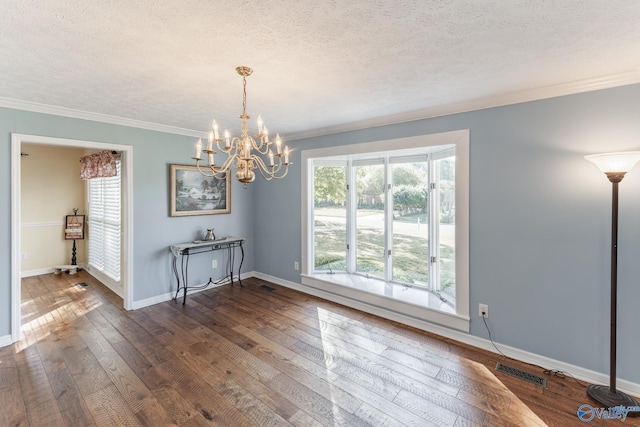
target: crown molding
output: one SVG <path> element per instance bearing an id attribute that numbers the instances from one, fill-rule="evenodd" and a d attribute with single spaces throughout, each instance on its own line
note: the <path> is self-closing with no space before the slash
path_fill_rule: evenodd
<path id="1" fill-rule="evenodd" d="M 612 75 L 564 83 L 517 92 L 505 93 L 463 102 L 374 118 L 332 126 L 287 134 L 287 140 L 291 141 L 402 123 L 503 106 L 599 90 L 640 83 L 640 67 L 633 70 Z M 78 110 L 43 104 L 0 97 L 0 106 L 14 109 L 106 123 L 198 138 L 207 137 L 205 132 L 115 116 Z"/>
<path id="2" fill-rule="evenodd" d="M 149 122 L 98 113 L 76 110 L 68 108 L 0 97 L 0 107 L 4 107 L 13 109 L 73 118 L 111 124 L 124 126 L 192 137 L 206 137 L 206 133 L 199 131 Z"/>
<path id="3" fill-rule="evenodd" d="M 311 130 L 287 134 L 287 139 L 291 141 L 370 128 L 426 119 L 503 106 L 599 90 L 640 83 L 640 68 L 634 70 L 597 78 L 575 81 L 522 91 L 501 94 L 458 103 L 374 118 Z"/>

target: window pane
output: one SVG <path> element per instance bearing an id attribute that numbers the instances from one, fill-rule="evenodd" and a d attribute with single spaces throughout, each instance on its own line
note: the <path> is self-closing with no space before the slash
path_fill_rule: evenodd
<path id="1" fill-rule="evenodd" d="M 384 164 L 355 166 L 357 193 L 356 224 L 356 271 L 360 273 L 385 278 L 384 266 L 385 260 L 384 229 L 385 225 L 384 216 Z"/>
<path id="2" fill-rule="evenodd" d="M 438 224 L 440 237 L 439 244 L 440 290 L 451 298 L 455 298 L 455 157 L 449 157 L 437 161 L 438 166 L 439 220 Z"/>
<path id="3" fill-rule="evenodd" d="M 346 221 L 346 166 L 315 166 L 314 171 L 314 267 L 316 271 L 331 271 L 335 270 L 346 271 L 346 250 L 347 244 Z"/>
<path id="4" fill-rule="evenodd" d="M 427 287 L 429 283 L 429 251 L 428 178 L 428 162 L 424 162 L 392 164 L 393 196 L 392 275 L 393 280 Z"/>

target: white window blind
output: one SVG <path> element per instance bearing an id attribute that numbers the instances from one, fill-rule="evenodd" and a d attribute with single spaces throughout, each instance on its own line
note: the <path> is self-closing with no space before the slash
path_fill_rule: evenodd
<path id="1" fill-rule="evenodd" d="M 121 216 L 121 162 L 117 159 L 117 175 L 113 177 L 88 179 L 88 225 L 89 229 L 88 250 L 88 260 L 89 266 L 103 273 L 119 284 L 120 280 Z"/>

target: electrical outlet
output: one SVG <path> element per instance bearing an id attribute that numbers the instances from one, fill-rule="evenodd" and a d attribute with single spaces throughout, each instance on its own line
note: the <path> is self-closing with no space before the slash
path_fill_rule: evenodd
<path id="1" fill-rule="evenodd" d="M 217 267 L 217 260 L 213 259 L 215 260 L 212 260 L 212 269 L 216 269 Z"/>
<path id="2" fill-rule="evenodd" d="M 486 304 L 479 304 L 479 316 L 481 317 L 488 318 L 489 316 L 489 312 L 488 305 Z"/>
<path id="3" fill-rule="evenodd" d="M 294 270 L 298 271 L 299 269 L 299 262 L 295 261 L 294 264 Z"/>

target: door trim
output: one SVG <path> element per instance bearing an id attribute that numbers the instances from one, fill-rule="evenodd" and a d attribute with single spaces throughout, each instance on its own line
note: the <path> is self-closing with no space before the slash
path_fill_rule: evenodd
<path id="1" fill-rule="evenodd" d="M 123 305 L 126 310 L 132 310 L 134 306 L 133 301 L 133 183 L 133 146 L 126 145 L 50 137 L 35 135 L 12 133 L 11 138 L 11 281 L 11 341 L 16 342 L 20 340 L 21 321 L 21 270 L 20 266 L 21 240 L 21 147 L 23 143 L 67 147 L 109 150 L 116 150 L 122 153 L 122 250 L 121 277 L 124 295 Z"/>

